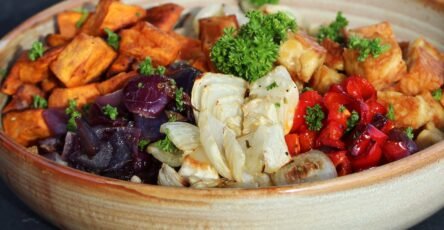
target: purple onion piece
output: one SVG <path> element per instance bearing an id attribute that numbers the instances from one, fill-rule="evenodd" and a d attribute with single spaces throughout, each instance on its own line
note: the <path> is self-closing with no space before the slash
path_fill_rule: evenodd
<path id="1" fill-rule="evenodd" d="M 161 113 L 174 96 L 175 88 L 170 80 L 165 77 L 157 75 L 146 77 L 148 76 L 140 76 L 136 77 L 129 81 L 123 91 L 124 93 L 124 104 L 129 111 L 144 117 L 151 118 L 155 118 L 160 113 Z"/>
<path id="2" fill-rule="evenodd" d="M 89 125 L 84 119 L 78 119 L 76 120 L 77 128 L 77 135 L 81 144 L 82 151 L 87 155 L 90 156 L 94 156 L 100 149 L 100 141 L 96 134 L 95 133 Z"/>
<path id="3" fill-rule="evenodd" d="M 187 63 L 183 62 L 177 62 L 168 66 L 166 75 L 171 78 L 175 80 L 177 86 L 183 88 L 184 92 L 188 94 L 189 95 L 191 95 L 192 88 L 196 79 L 201 73 L 200 71 L 191 66 Z"/>
<path id="4" fill-rule="evenodd" d="M 43 111 L 43 117 L 48 127 L 52 134 L 56 136 L 58 135 L 62 135 L 66 134 L 67 130 L 68 115 L 66 115 L 65 110 L 61 109 L 50 108 Z"/>
<path id="5" fill-rule="evenodd" d="M 134 116 L 135 126 L 141 130 L 142 134 L 142 138 L 151 142 L 157 141 L 158 140 L 164 137 L 164 135 L 160 133 L 160 126 L 168 121 L 168 119 L 165 113 L 161 113 L 158 117 L 154 118 L 147 118 L 140 116 L 136 115 Z"/>
<path id="6" fill-rule="evenodd" d="M 96 103 L 101 106 L 104 106 L 108 104 L 114 107 L 119 107 L 123 102 L 123 90 L 119 90 L 112 93 L 96 98 Z"/>

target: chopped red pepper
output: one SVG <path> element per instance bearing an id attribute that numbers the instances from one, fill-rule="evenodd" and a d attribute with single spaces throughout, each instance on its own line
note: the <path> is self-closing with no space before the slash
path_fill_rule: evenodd
<path id="1" fill-rule="evenodd" d="M 342 85 L 346 92 L 352 97 L 356 99 L 365 101 L 371 99 L 376 99 L 376 91 L 372 84 L 370 82 L 363 78 L 356 76 L 352 76 L 345 79 L 342 83 Z"/>
<path id="2" fill-rule="evenodd" d="M 319 146 L 326 146 L 335 148 L 340 150 L 345 149 L 345 144 L 341 139 L 344 134 L 346 127 L 343 123 L 336 121 L 331 121 L 333 122 L 329 122 L 327 126 L 323 129 L 322 130 L 317 141 Z"/>
<path id="3" fill-rule="evenodd" d="M 316 143 L 317 135 L 318 134 L 314 131 L 307 130 L 299 134 L 300 152 L 303 153 L 311 150 L 312 149 L 316 147 L 315 145 Z"/>
<path id="4" fill-rule="evenodd" d="M 299 136 L 296 134 L 288 134 L 285 136 L 285 140 L 289 151 L 290 156 L 292 156 L 292 157 L 300 153 L 301 153 L 301 148 L 299 140 Z"/>
<path id="5" fill-rule="evenodd" d="M 344 176 L 350 174 L 352 171 L 351 163 L 350 160 L 347 155 L 347 151 L 337 151 L 339 152 L 335 152 L 329 153 L 327 154 L 336 168 L 338 176 Z"/>

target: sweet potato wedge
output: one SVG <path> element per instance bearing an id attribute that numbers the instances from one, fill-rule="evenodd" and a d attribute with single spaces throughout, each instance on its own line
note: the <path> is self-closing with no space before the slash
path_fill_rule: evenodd
<path id="1" fill-rule="evenodd" d="M 13 112 L 8 113 L 3 116 L 3 125 L 6 135 L 10 137 L 16 141 L 20 144 L 26 147 L 30 146 L 34 142 L 40 139 L 46 138 L 51 135 L 50 131 L 43 117 L 43 109 L 37 109 L 35 110 L 29 110 Z"/>
<path id="2" fill-rule="evenodd" d="M 8 95 L 13 95 L 20 86 L 24 83 L 28 83 L 35 84 L 45 79 L 49 76 L 49 65 L 56 59 L 63 49 L 63 47 L 56 47 L 46 51 L 43 56 L 34 61 L 29 60 L 28 56 L 28 52 L 24 52 L 15 63 L 11 69 L 2 87 L 2 92 Z"/>
<path id="3" fill-rule="evenodd" d="M 383 22 L 381 23 L 359 28 L 349 31 L 353 34 L 356 34 L 365 38 L 370 39 L 380 38 L 382 40 L 382 44 L 386 44 L 390 45 L 389 50 L 383 53 L 376 58 L 372 57 L 371 55 L 363 62 L 358 61 L 359 51 L 346 48 L 344 52 L 344 64 L 346 75 L 356 75 L 363 76 L 372 83 L 377 90 L 381 90 L 390 86 L 394 83 L 400 80 L 402 76 L 406 74 L 406 65 L 402 58 L 402 52 L 393 33 L 391 25 L 387 22 Z"/>
<path id="4" fill-rule="evenodd" d="M 407 60 L 408 74 L 400 80 L 400 88 L 403 93 L 409 95 L 414 95 L 438 89 L 444 84 L 444 60 L 440 56 L 440 52 L 431 44 L 421 37 L 410 44 L 407 51 Z"/>
<path id="5" fill-rule="evenodd" d="M 63 84 L 52 74 L 51 74 L 47 77 L 49 78 L 44 79 L 40 84 L 41 89 L 46 93 L 51 92 L 53 89 L 61 87 Z"/>
<path id="6" fill-rule="evenodd" d="M 103 95 L 114 92 L 115 91 L 124 87 L 127 82 L 134 77 L 138 75 L 137 71 L 133 71 L 128 73 L 123 72 L 114 76 L 107 80 L 97 84 L 97 87 L 101 95 Z"/>
<path id="7" fill-rule="evenodd" d="M 101 0 L 97 6 L 96 11 L 85 23 L 81 30 L 85 33 L 95 36 L 101 36 L 105 34 L 105 28 L 116 31 L 134 24 L 146 17 L 146 11 L 142 8 L 138 6 L 128 5 L 115 0 Z"/>
<path id="8" fill-rule="evenodd" d="M 147 15 L 146 19 L 147 21 L 161 30 L 166 32 L 171 31 L 172 31 L 180 18 L 180 16 L 184 8 L 176 4 L 172 3 L 166 3 L 168 4 L 164 4 L 154 7 L 151 8 L 146 11 Z"/>
<path id="9" fill-rule="evenodd" d="M 47 45 L 50 47 L 64 46 L 68 44 L 71 40 L 72 39 L 62 36 L 64 35 L 56 34 L 51 34 L 47 35 L 45 40 Z"/>
<path id="10" fill-rule="evenodd" d="M 72 87 L 84 85 L 96 79 L 99 75 L 105 71 L 117 55 L 115 51 L 104 41 L 100 38 L 91 36 L 81 33 L 74 38 L 72 42 L 67 45 L 65 49 L 61 52 L 56 61 L 51 64 L 51 69 L 60 81 L 67 87 Z"/>
<path id="11" fill-rule="evenodd" d="M 11 111 L 18 111 L 28 109 L 32 107 L 34 96 L 39 96 L 44 98 L 44 93 L 41 89 L 36 86 L 32 84 L 23 84 L 23 85 L 19 87 L 15 94 L 13 95 L 11 100 L 3 109 L 2 113 L 7 113 Z"/>
<path id="12" fill-rule="evenodd" d="M 184 36 L 175 32 L 169 32 L 169 34 L 173 36 L 180 44 L 180 52 L 178 58 L 178 59 L 185 60 L 193 60 L 198 59 L 205 56 L 202 49 L 202 43 L 200 40 Z"/>
<path id="13" fill-rule="evenodd" d="M 70 99 L 76 100 L 77 104 L 79 107 L 91 102 L 97 97 L 101 95 L 97 87 L 97 83 L 93 83 L 86 85 L 77 87 L 67 88 L 58 88 L 54 89 L 48 99 L 48 108 L 62 108 L 67 107 Z"/>
<path id="14" fill-rule="evenodd" d="M 122 31 L 121 32 L 120 52 L 127 55 L 132 56 L 139 60 L 142 60 L 150 56 L 155 65 L 161 65 L 165 66 L 175 61 L 181 49 L 179 41 L 169 34 L 160 30 L 147 22 L 140 22 L 133 27 Z"/>
<path id="15" fill-rule="evenodd" d="M 67 38 L 73 38 L 77 33 L 79 29 L 77 26 L 77 22 L 82 18 L 82 13 L 80 12 L 70 11 L 66 11 L 58 14 L 56 18 L 59 33 L 62 37 Z"/>
<path id="16" fill-rule="evenodd" d="M 109 68 L 107 73 L 107 77 L 112 77 L 119 73 L 124 72 L 126 72 L 131 66 L 131 64 L 133 64 L 135 60 L 132 56 L 120 53 L 118 56 L 114 61 Z"/>

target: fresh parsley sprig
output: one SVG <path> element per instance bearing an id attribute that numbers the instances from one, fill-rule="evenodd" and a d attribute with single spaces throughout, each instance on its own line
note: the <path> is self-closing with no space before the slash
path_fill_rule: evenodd
<path id="1" fill-rule="evenodd" d="M 388 113 L 387 111 L 386 117 L 390 120 L 394 121 L 396 119 L 395 117 L 395 113 L 394 106 L 391 104 L 389 104 L 388 109 Z"/>
<path id="2" fill-rule="evenodd" d="M 350 116 L 347 120 L 346 124 L 347 124 L 346 132 L 348 132 L 352 130 L 358 123 L 360 118 L 359 114 L 355 111 L 353 110 Z"/>
<path id="3" fill-rule="evenodd" d="M 405 131 L 406 134 L 409 139 L 413 140 L 414 136 L 413 129 L 412 127 L 407 127 Z"/>
<path id="4" fill-rule="evenodd" d="M 67 125 L 67 130 L 72 132 L 76 131 L 77 128 L 76 119 L 81 117 L 81 113 L 77 110 L 77 104 L 76 100 L 72 99 L 71 98 L 68 102 L 68 106 L 65 111 L 65 112 L 69 117 Z"/>
<path id="5" fill-rule="evenodd" d="M 279 4 L 279 0 L 248 0 L 250 3 L 257 7 L 264 6 L 262 5 L 269 4 L 275 4 L 273 5 Z"/>
<path id="6" fill-rule="evenodd" d="M 142 75 L 149 76 L 155 74 L 164 75 L 166 70 L 166 68 L 162 66 L 156 67 L 158 68 L 153 67 L 151 58 L 150 57 L 146 57 L 144 61 L 139 64 L 139 71 Z"/>
<path id="7" fill-rule="evenodd" d="M 307 107 L 305 117 L 304 115 L 305 121 L 305 122 L 308 126 L 308 129 L 314 131 L 319 131 L 322 129 L 323 125 L 323 123 L 322 123 L 325 117 L 325 115 L 323 111 L 321 106 L 318 104 L 315 105 L 311 107 Z"/>
<path id="8" fill-rule="evenodd" d="M 48 104 L 46 99 L 38 95 L 34 95 L 36 96 L 33 96 L 33 102 L 32 107 L 37 109 L 41 108 L 43 109 L 47 108 Z"/>
<path id="9" fill-rule="evenodd" d="M 388 44 L 382 44 L 382 42 L 381 38 L 369 39 L 359 37 L 355 35 L 352 35 L 349 39 L 348 44 L 348 48 L 357 50 L 359 53 L 358 61 L 361 62 L 365 61 L 368 57 L 370 55 L 372 55 L 374 59 L 375 58 L 389 50 L 391 46 Z"/>
<path id="10" fill-rule="evenodd" d="M 440 101 L 441 101 L 443 93 L 441 88 L 437 88 L 439 89 L 432 91 L 432 97 L 435 99 L 433 100 Z"/>
<path id="11" fill-rule="evenodd" d="M 168 137 L 168 133 L 167 132 L 165 138 L 156 142 L 155 145 L 161 150 L 165 152 L 172 153 L 177 151 L 178 150 L 177 148 Z"/>
<path id="12" fill-rule="evenodd" d="M 105 28 L 105 31 L 107 35 L 107 42 L 114 50 L 118 50 L 119 48 L 119 43 L 120 39 L 119 35 L 115 33 L 111 30 L 107 28 Z"/>
<path id="13" fill-rule="evenodd" d="M 339 11 L 337 13 L 335 21 L 334 21 L 327 26 L 321 26 L 318 34 L 317 37 L 320 43 L 321 42 L 327 38 L 338 43 L 342 43 L 344 40 L 344 38 L 341 32 L 341 30 L 345 28 L 348 24 L 349 23 L 347 19 L 341 14 L 343 13 Z"/>
<path id="14" fill-rule="evenodd" d="M 77 28 L 81 28 L 87 19 L 89 15 L 88 9 L 87 11 L 85 8 L 79 8 L 74 11 L 81 13 L 81 15 L 80 19 L 76 22 L 76 26 Z"/>
<path id="15" fill-rule="evenodd" d="M 44 52 L 44 48 L 43 43 L 39 41 L 35 41 L 34 43 L 33 41 L 32 47 L 29 52 L 28 54 L 28 58 L 32 61 L 34 61 L 43 56 Z"/>
<path id="16" fill-rule="evenodd" d="M 112 106 L 108 104 L 102 108 L 103 113 L 107 116 L 112 120 L 116 120 L 119 113 L 118 112 L 117 108 Z"/>

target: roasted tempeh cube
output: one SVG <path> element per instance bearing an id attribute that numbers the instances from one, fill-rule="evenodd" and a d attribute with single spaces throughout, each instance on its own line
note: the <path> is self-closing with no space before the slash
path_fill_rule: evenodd
<path id="1" fill-rule="evenodd" d="M 344 52 L 344 64 L 345 70 L 348 75 L 357 75 L 365 78 L 371 82 L 377 90 L 380 90 L 388 87 L 399 80 L 406 73 L 406 65 L 402 58 L 402 52 L 393 33 L 391 26 L 388 22 L 383 22 L 381 23 L 365 27 L 358 28 L 350 31 L 350 33 L 368 39 L 380 38 L 383 45 L 390 45 L 390 48 L 385 52 L 381 54 L 376 58 L 371 55 L 364 61 L 358 61 L 359 51 L 352 49 L 346 48 Z"/>
<path id="2" fill-rule="evenodd" d="M 150 57 L 155 65 L 160 65 L 165 66 L 175 61 L 181 49 L 179 41 L 169 34 L 160 30 L 147 22 L 140 22 L 133 27 L 122 31 L 121 32 L 120 52 L 127 55 L 132 56 L 139 60 L 145 59 L 146 57 Z"/>
<path id="3" fill-rule="evenodd" d="M 96 79 L 100 74 L 104 72 L 114 59 L 116 55 L 115 51 L 104 41 L 100 38 L 87 35 L 82 33 L 76 36 L 73 41 L 66 46 L 66 47 L 58 57 L 51 65 L 51 69 L 60 81 L 67 87 L 72 87 L 84 85 Z"/>
<path id="4" fill-rule="evenodd" d="M 340 44 L 333 41 L 327 38 L 322 41 L 321 45 L 325 48 L 327 52 L 325 62 L 324 64 L 329 67 L 340 71 L 344 70 L 344 60 L 343 55 L 344 49 Z"/>
<path id="5" fill-rule="evenodd" d="M 400 88 L 403 93 L 410 95 L 414 95 L 438 89 L 444 84 L 444 59 L 435 47 L 422 38 L 420 38 L 410 44 L 407 53 L 407 60 L 408 74 L 400 80 Z"/>
<path id="6" fill-rule="evenodd" d="M 287 68 L 291 74 L 293 79 L 297 79 L 306 83 L 310 81 L 311 78 L 317 69 L 323 64 L 326 57 L 327 52 L 324 47 L 318 44 L 314 38 L 310 36 L 303 32 L 299 32 L 295 34 L 290 34 L 288 40 L 283 43 L 280 48 L 278 62 Z"/>
<path id="7" fill-rule="evenodd" d="M 3 116 L 3 125 L 6 135 L 10 137 L 16 141 L 20 144 L 26 147 L 30 146 L 34 142 L 40 139 L 43 139 L 51 136 L 51 133 L 43 117 L 43 109 L 36 109 L 34 110 L 29 110 L 13 112 L 9 112 Z"/>
<path id="8" fill-rule="evenodd" d="M 339 73 L 334 69 L 330 68 L 325 65 L 321 65 L 323 66 L 319 67 L 313 76 L 311 82 L 311 84 L 313 88 L 321 93 L 326 93 L 329 89 L 331 85 L 336 84 L 340 84 L 346 77 L 346 76 L 340 73 Z"/>
<path id="9" fill-rule="evenodd" d="M 68 106 L 70 100 L 76 100 L 78 107 L 82 106 L 95 100 L 100 94 L 99 89 L 98 91 L 97 83 L 92 83 L 87 85 L 77 87 L 67 88 L 58 88 L 54 89 L 48 99 L 48 107 L 53 108 L 63 108 Z"/>
<path id="10" fill-rule="evenodd" d="M 168 3 L 153 7 L 147 10 L 147 15 L 146 19 L 147 21 L 161 30 L 166 32 L 171 31 L 175 28 L 174 27 L 180 18 L 180 16 L 184 8 L 176 4 L 172 3 Z"/>

